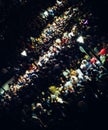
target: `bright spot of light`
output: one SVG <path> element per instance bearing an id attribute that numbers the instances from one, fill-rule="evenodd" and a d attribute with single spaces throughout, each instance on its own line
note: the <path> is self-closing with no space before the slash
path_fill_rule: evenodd
<path id="1" fill-rule="evenodd" d="M 77 39 L 77 42 L 82 43 L 84 43 L 84 38 L 81 36 L 80 35 Z"/>
<path id="2" fill-rule="evenodd" d="M 27 56 L 27 52 L 25 50 L 21 52 L 22 57 L 23 56 Z"/>

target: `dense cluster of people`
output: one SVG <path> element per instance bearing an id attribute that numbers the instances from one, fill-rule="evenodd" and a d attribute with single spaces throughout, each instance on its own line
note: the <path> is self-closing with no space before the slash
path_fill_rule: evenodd
<path id="1" fill-rule="evenodd" d="M 41 12 L 41 17 L 45 19 L 45 20 L 49 18 L 48 17 L 52 16 L 52 17 L 56 16 L 54 15 L 59 12 L 61 8 L 65 7 L 66 5 L 67 3 L 68 5 L 68 1 L 67 0 L 61 1 L 59 1 L 57 0 L 54 6 L 50 7 L 48 7 L 48 9 L 43 12 Z"/>
<path id="2" fill-rule="evenodd" d="M 52 24 L 49 22 L 46 28 L 42 32 L 38 38 L 30 37 L 31 41 L 31 44 L 26 46 L 25 50 L 27 54 L 26 56 L 30 58 L 32 62 L 28 62 L 29 69 L 25 70 L 24 74 L 20 74 L 20 69 L 16 67 L 16 74 L 13 81 L 9 85 L 9 90 L 5 92 L 1 95 L 0 106 L 0 110 L 1 116 L 5 115 L 19 121 L 24 125 L 28 126 L 30 125 L 34 126 L 38 128 L 49 128 L 53 126 L 56 121 L 60 122 L 72 113 L 74 118 L 74 112 L 86 112 L 88 109 L 88 102 L 92 100 L 92 101 L 97 100 L 104 95 L 104 88 L 99 88 L 97 84 L 101 82 L 106 75 L 107 77 L 107 70 L 108 58 L 107 45 L 102 45 L 92 44 L 92 36 L 90 36 L 90 26 L 89 22 L 92 15 L 91 13 L 87 12 L 86 13 L 81 10 L 83 7 L 83 2 L 80 3 L 68 8 L 63 14 L 59 16 L 55 16 L 52 8 L 48 9 L 49 13 L 54 16 L 54 21 Z M 56 7 L 57 3 L 62 8 L 66 1 L 57 0 Z M 48 12 L 44 12 L 43 18 L 48 18 Z M 91 93 L 90 97 L 88 96 L 88 92 Z M 33 51 L 36 55 L 32 55 Z M 34 57 L 38 54 L 38 58 Z M 17 119 L 14 117 L 17 116 Z"/>

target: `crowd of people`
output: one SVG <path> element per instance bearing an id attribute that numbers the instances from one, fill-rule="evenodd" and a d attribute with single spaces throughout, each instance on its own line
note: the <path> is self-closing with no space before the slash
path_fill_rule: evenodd
<path id="1" fill-rule="evenodd" d="M 61 1 L 59 1 L 57 0 L 54 6 L 50 7 L 48 7 L 48 9 L 43 12 L 40 13 L 42 18 L 45 18 L 43 19 L 47 20 L 49 16 L 55 17 L 53 16 L 57 15 L 58 12 L 59 14 L 60 9 L 61 9 L 67 5 L 68 3 L 68 1 L 67 0 Z"/>
<path id="2" fill-rule="evenodd" d="M 88 12 L 83 12 L 82 9 L 84 7 L 82 2 L 68 8 L 61 16 L 56 16 L 51 9 L 50 12 L 54 17 L 54 21 L 51 25 L 50 20 L 47 25 L 38 38 L 30 37 L 31 41 L 31 44 L 26 46 L 25 50 L 27 51 L 27 57 L 34 60 L 28 62 L 29 69 L 23 70 L 24 74 L 20 73 L 20 69 L 16 67 L 16 73 L 13 82 L 9 84 L 9 90 L 5 92 L 1 95 L 0 105 L 0 109 L 1 117 L 4 117 L 4 115 L 16 121 L 20 121 L 23 125 L 28 126 L 34 126 L 38 128 L 52 128 L 56 122 L 61 122 L 68 116 L 73 114 L 73 121 L 74 119 L 74 112 L 80 112 L 82 113 L 88 111 L 88 107 L 89 101 L 96 101 L 104 95 L 104 88 L 98 87 L 98 83 L 102 82 L 103 77 L 107 76 L 108 55 L 107 48 L 107 44 L 93 44 L 93 39 L 91 35 L 90 36 L 91 31 L 90 20 L 92 14 Z M 62 2 L 65 4 L 64 1 L 57 0 L 57 4 L 63 7 Z M 46 12 L 43 18 L 48 18 L 48 12 Z M 37 54 L 33 56 L 33 52 Z M 38 58 L 34 57 L 38 54 Z M 87 95 L 92 94 L 89 96 Z"/>

